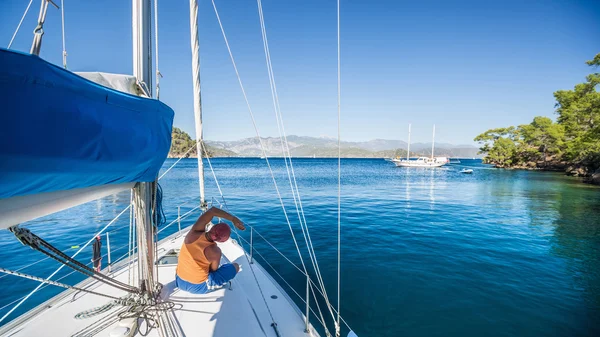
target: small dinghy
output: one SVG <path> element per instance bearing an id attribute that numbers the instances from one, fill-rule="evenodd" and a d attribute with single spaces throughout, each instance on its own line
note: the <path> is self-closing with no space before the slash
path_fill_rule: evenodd
<path id="1" fill-rule="evenodd" d="M 465 174 L 472 174 L 473 172 L 473 170 L 471 169 L 463 169 L 459 172 Z"/>

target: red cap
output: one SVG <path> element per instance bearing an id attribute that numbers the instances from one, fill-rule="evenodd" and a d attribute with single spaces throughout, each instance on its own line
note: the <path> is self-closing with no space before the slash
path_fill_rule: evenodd
<path id="1" fill-rule="evenodd" d="M 231 232 L 230 226 L 224 223 L 219 223 L 215 225 L 210 229 L 210 234 L 212 239 L 217 242 L 224 242 L 228 240 L 230 236 Z"/>

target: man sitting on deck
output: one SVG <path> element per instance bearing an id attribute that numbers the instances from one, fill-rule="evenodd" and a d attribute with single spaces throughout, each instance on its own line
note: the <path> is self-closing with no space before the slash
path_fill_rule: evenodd
<path id="1" fill-rule="evenodd" d="M 203 294 L 220 287 L 235 277 L 239 269 L 238 263 L 229 263 L 219 266 L 222 253 L 216 242 L 225 242 L 230 236 L 231 230 L 228 224 L 223 223 L 219 223 L 211 227 L 207 232 L 206 227 L 212 220 L 215 217 L 223 218 L 232 222 L 234 226 L 241 230 L 245 230 L 245 228 L 240 220 L 236 217 L 218 208 L 213 207 L 201 215 L 186 236 L 180 251 L 176 273 L 176 283 L 179 289 L 192 293 Z"/>

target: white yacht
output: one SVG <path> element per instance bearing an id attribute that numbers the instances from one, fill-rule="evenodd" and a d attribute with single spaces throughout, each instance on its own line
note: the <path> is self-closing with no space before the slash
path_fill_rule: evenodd
<path id="1" fill-rule="evenodd" d="M 391 160 L 399 167 L 440 167 L 448 163 L 447 158 L 443 157 L 436 157 L 432 158 L 424 157 L 419 157 L 416 159 L 397 159 Z"/>
<path id="2" fill-rule="evenodd" d="M 407 147 L 407 155 L 406 159 L 395 158 L 390 160 L 392 162 L 398 167 L 420 167 L 429 168 L 440 167 L 447 164 L 449 161 L 447 157 L 434 157 L 435 135 L 435 125 L 433 126 L 432 149 L 432 153 L 431 157 L 419 157 L 416 159 L 410 159 L 410 144 L 411 128 L 411 124 L 409 124 L 409 133 Z"/>

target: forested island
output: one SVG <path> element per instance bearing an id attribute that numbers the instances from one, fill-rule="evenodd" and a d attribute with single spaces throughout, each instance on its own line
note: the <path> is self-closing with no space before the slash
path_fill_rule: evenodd
<path id="1" fill-rule="evenodd" d="M 195 146 L 195 141 L 191 138 L 189 134 L 176 127 L 172 127 L 172 138 L 171 147 L 168 156 L 170 158 L 188 157 L 197 158 L 197 149 Z M 233 157 L 238 155 L 234 152 L 223 149 L 215 148 L 205 143 L 204 148 L 207 153 L 204 153 L 204 156 L 213 157 Z"/>
<path id="2" fill-rule="evenodd" d="M 547 117 L 535 117 L 530 124 L 491 129 L 477 136 L 474 140 L 481 144 L 480 151 L 485 154 L 484 162 L 492 164 L 499 168 L 532 169 L 562 171 L 569 175 L 583 177 L 590 183 L 600 184 L 600 94 L 597 90 L 600 80 L 600 73 L 594 72 L 586 76 L 586 82 L 576 85 L 573 90 L 559 90 L 554 93 L 557 118 L 555 122 Z M 596 70 L 600 65 L 600 52 L 592 60 L 585 62 Z"/>

